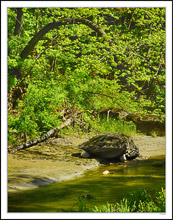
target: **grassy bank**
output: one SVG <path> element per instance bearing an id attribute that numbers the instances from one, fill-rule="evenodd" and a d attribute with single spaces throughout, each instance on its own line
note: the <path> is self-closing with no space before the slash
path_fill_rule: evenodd
<path id="1" fill-rule="evenodd" d="M 80 128 L 76 123 L 73 127 L 71 126 L 67 127 L 60 131 L 60 134 L 63 135 L 71 135 L 73 136 L 75 134 L 80 136 L 87 135 L 94 135 L 102 133 L 110 132 L 115 133 L 123 133 L 131 136 L 132 135 L 138 135 L 136 128 L 136 125 L 131 121 L 127 122 L 119 119 L 115 120 L 116 119 L 110 119 L 102 118 L 102 119 L 91 121 L 87 129 L 80 129 Z"/>
<path id="2" fill-rule="evenodd" d="M 127 197 L 122 199 L 121 201 L 114 204 L 109 203 L 103 204 L 105 205 L 96 206 L 92 208 L 88 208 L 87 206 L 86 199 L 80 198 L 78 198 L 78 200 L 76 204 L 79 208 L 79 212 L 109 212 L 107 213 L 116 212 L 122 213 L 137 212 L 165 212 L 165 189 L 162 188 L 160 191 L 156 192 L 154 197 L 153 197 L 145 190 L 138 192 L 129 194 Z"/>

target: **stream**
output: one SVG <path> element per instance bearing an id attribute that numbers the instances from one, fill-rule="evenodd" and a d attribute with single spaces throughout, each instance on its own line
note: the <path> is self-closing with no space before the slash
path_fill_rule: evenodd
<path id="1" fill-rule="evenodd" d="M 112 203 L 119 202 L 130 193 L 146 190 L 150 195 L 155 195 L 156 191 L 160 191 L 161 187 L 165 188 L 165 156 L 156 156 L 146 160 L 136 160 L 110 164 L 112 165 L 106 165 L 102 164 L 97 168 L 88 171 L 79 177 L 76 177 L 67 181 L 63 181 L 46 185 L 33 189 L 17 191 L 18 192 L 8 192 L 8 212 L 79 212 L 79 201 L 81 197 L 83 202 L 87 207 L 92 208 L 92 207 L 106 204 L 107 202 Z M 106 175 L 102 173 L 107 169 L 110 173 Z"/>

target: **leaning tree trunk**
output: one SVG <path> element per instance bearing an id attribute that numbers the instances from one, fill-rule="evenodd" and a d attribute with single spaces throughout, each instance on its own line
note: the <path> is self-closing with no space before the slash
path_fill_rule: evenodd
<path id="1" fill-rule="evenodd" d="M 45 34 L 51 30 L 57 28 L 58 30 L 59 26 L 68 24 L 81 23 L 86 25 L 98 33 L 99 36 L 106 36 L 106 34 L 102 28 L 101 28 L 96 24 L 84 18 L 75 18 L 73 19 L 69 18 L 65 18 L 67 19 L 62 19 L 57 22 L 54 21 L 54 22 L 48 24 L 37 33 L 28 43 L 28 44 L 23 50 L 20 55 L 20 56 L 23 60 L 27 58 L 30 53 L 34 48 L 37 43 Z M 21 65 L 17 67 L 12 69 L 9 69 L 9 74 L 17 77 L 17 79 L 22 79 L 21 69 Z M 22 20 L 20 19 L 23 19 L 22 13 L 22 9 L 21 8 L 18 12 L 17 16 L 19 17 L 20 22 L 16 22 L 16 28 L 15 34 L 19 33 L 19 25 L 21 25 Z M 8 96 L 14 96 L 14 93 L 16 93 L 16 89 L 14 87 L 14 91 L 11 91 L 11 94 Z M 20 81 L 19 83 L 19 88 L 20 86 Z M 19 96 L 18 98 L 20 99 L 21 97 Z M 19 16 L 20 14 L 20 18 Z M 20 27 L 21 29 L 21 26 Z M 24 91 L 24 88 L 23 89 Z"/>
<path id="2" fill-rule="evenodd" d="M 69 118 L 63 123 L 59 126 L 53 129 L 52 129 L 45 134 L 45 135 L 40 137 L 40 138 L 33 140 L 29 141 L 26 143 L 18 146 L 14 148 L 8 149 L 8 151 L 9 153 L 14 152 L 19 150 L 28 148 L 37 144 L 45 141 L 51 137 L 52 137 L 61 129 L 68 126 L 74 121 L 75 117 L 75 115 Z"/>
<path id="3" fill-rule="evenodd" d="M 51 30 L 57 28 L 58 30 L 59 26 L 68 24 L 81 23 L 86 25 L 98 33 L 99 36 L 106 36 L 106 34 L 102 28 L 101 28 L 96 24 L 84 18 L 75 18 L 73 19 L 69 18 L 65 18 L 67 19 L 62 19 L 57 22 L 54 21 L 54 22 L 48 24 L 37 33 L 28 43 L 28 44 L 23 50 L 20 55 L 20 56 L 23 60 L 27 58 L 30 53 L 34 48 L 37 43 L 45 34 Z M 9 74 L 17 77 L 17 79 L 22 79 L 21 70 L 21 66 L 17 66 L 19 67 L 13 68 L 11 71 L 9 68 Z M 16 22 L 16 33 L 19 33 L 19 24 L 20 26 L 23 18 L 22 14 L 22 10 L 21 8 L 18 12 L 17 16 L 19 17 L 20 14 L 20 19 L 19 19 L 21 22 Z M 14 94 L 19 94 L 20 90 L 19 92 L 18 88 L 14 88 L 14 89 L 10 91 L 9 97 L 15 97 L 17 96 Z M 23 87 L 21 86 L 23 82 L 19 82 L 19 83 L 18 87 L 22 87 L 22 91 L 26 90 L 25 89 L 23 85 Z M 16 106 L 14 105 L 16 104 L 12 102 L 11 106 Z M 18 98 L 19 100 L 21 97 L 20 95 L 16 97 Z M 18 100 L 16 98 L 16 100 L 15 102 Z M 20 93 L 23 94 L 23 93 L 24 92 Z"/>
<path id="4" fill-rule="evenodd" d="M 54 21 L 54 22 L 48 24 L 37 33 L 28 43 L 28 44 L 23 50 L 20 55 L 20 56 L 22 59 L 26 59 L 30 53 L 34 48 L 37 43 L 45 34 L 51 30 L 57 28 L 58 30 L 59 26 L 64 25 L 77 23 L 81 23 L 86 25 L 98 33 L 99 36 L 106 36 L 106 34 L 102 28 L 101 28 L 96 24 L 92 22 L 87 19 L 83 18 L 75 18 L 73 19 L 69 18 L 65 18 L 67 19 L 62 19 L 57 22 Z M 18 67 L 18 71 L 16 71 L 18 78 L 22 78 L 20 71 L 20 67 Z"/>
<path id="5" fill-rule="evenodd" d="M 27 58 L 27 57 L 32 50 L 36 44 L 46 33 L 52 29 L 59 28 L 59 26 L 64 25 L 77 23 L 79 22 L 84 24 L 88 26 L 99 34 L 99 36 L 106 36 L 106 34 L 102 28 L 101 28 L 96 24 L 92 22 L 87 19 L 83 18 L 75 18 L 73 19 L 69 18 L 65 18 L 67 19 L 62 19 L 57 22 L 54 21 L 54 22 L 48 24 L 42 29 L 30 40 L 28 44 L 21 53 L 20 55 L 23 59 Z"/>
<path id="6" fill-rule="evenodd" d="M 55 128 L 54 128 L 49 131 L 44 135 L 37 139 L 29 141 L 28 142 L 18 146 L 14 148 L 9 148 L 8 151 L 9 153 L 14 152 L 19 150 L 28 148 L 37 144 L 43 142 L 52 137 L 56 135 L 57 135 L 58 132 L 65 127 L 69 126 L 70 125 L 74 122 L 79 120 L 81 115 L 86 112 L 88 112 L 88 110 L 82 111 L 78 111 L 73 105 L 72 107 L 66 107 L 62 112 L 63 114 L 62 118 L 64 122 L 59 126 Z"/>

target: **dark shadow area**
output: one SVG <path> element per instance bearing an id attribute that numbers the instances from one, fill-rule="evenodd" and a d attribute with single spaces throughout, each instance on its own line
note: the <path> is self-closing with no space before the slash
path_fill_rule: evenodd
<path id="1" fill-rule="evenodd" d="M 86 159 L 95 159 L 96 160 L 101 164 L 109 165 L 111 163 L 116 163 L 121 162 L 119 158 L 110 158 L 112 159 L 99 158 L 92 155 L 88 158 L 83 157 L 82 158 L 81 153 L 75 153 L 71 155 L 74 157 L 81 158 L 85 160 Z"/>
<path id="2" fill-rule="evenodd" d="M 52 183 L 55 183 L 56 181 L 46 177 L 42 178 L 35 178 L 30 182 L 33 184 L 37 186 L 41 186 Z"/>
<path id="3" fill-rule="evenodd" d="M 82 158 L 81 155 L 81 153 L 73 153 L 72 156 L 75 157 Z M 84 158 L 82 159 L 86 159 L 88 158 Z"/>

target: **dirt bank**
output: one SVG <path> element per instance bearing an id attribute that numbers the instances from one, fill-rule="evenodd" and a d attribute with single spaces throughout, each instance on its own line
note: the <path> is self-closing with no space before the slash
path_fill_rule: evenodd
<path id="1" fill-rule="evenodd" d="M 95 159 L 86 159 L 79 157 L 82 150 L 78 149 L 78 145 L 86 140 L 90 137 L 81 137 L 73 137 L 54 139 L 48 141 L 37 145 L 27 149 L 8 155 L 8 191 L 20 190 L 37 187 L 46 184 L 60 181 L 69 179 L 78 176 L 86 171 L 86 170 L 93 169 L 99 166 L 99 162 Z M 138 159 L 146 159 L 153 156 L 165 155 L 165 137 L 136 136 L 135 135 L 134 140 L 135 144 L 139 147 L 140 155 L 141 157 Z"/>

